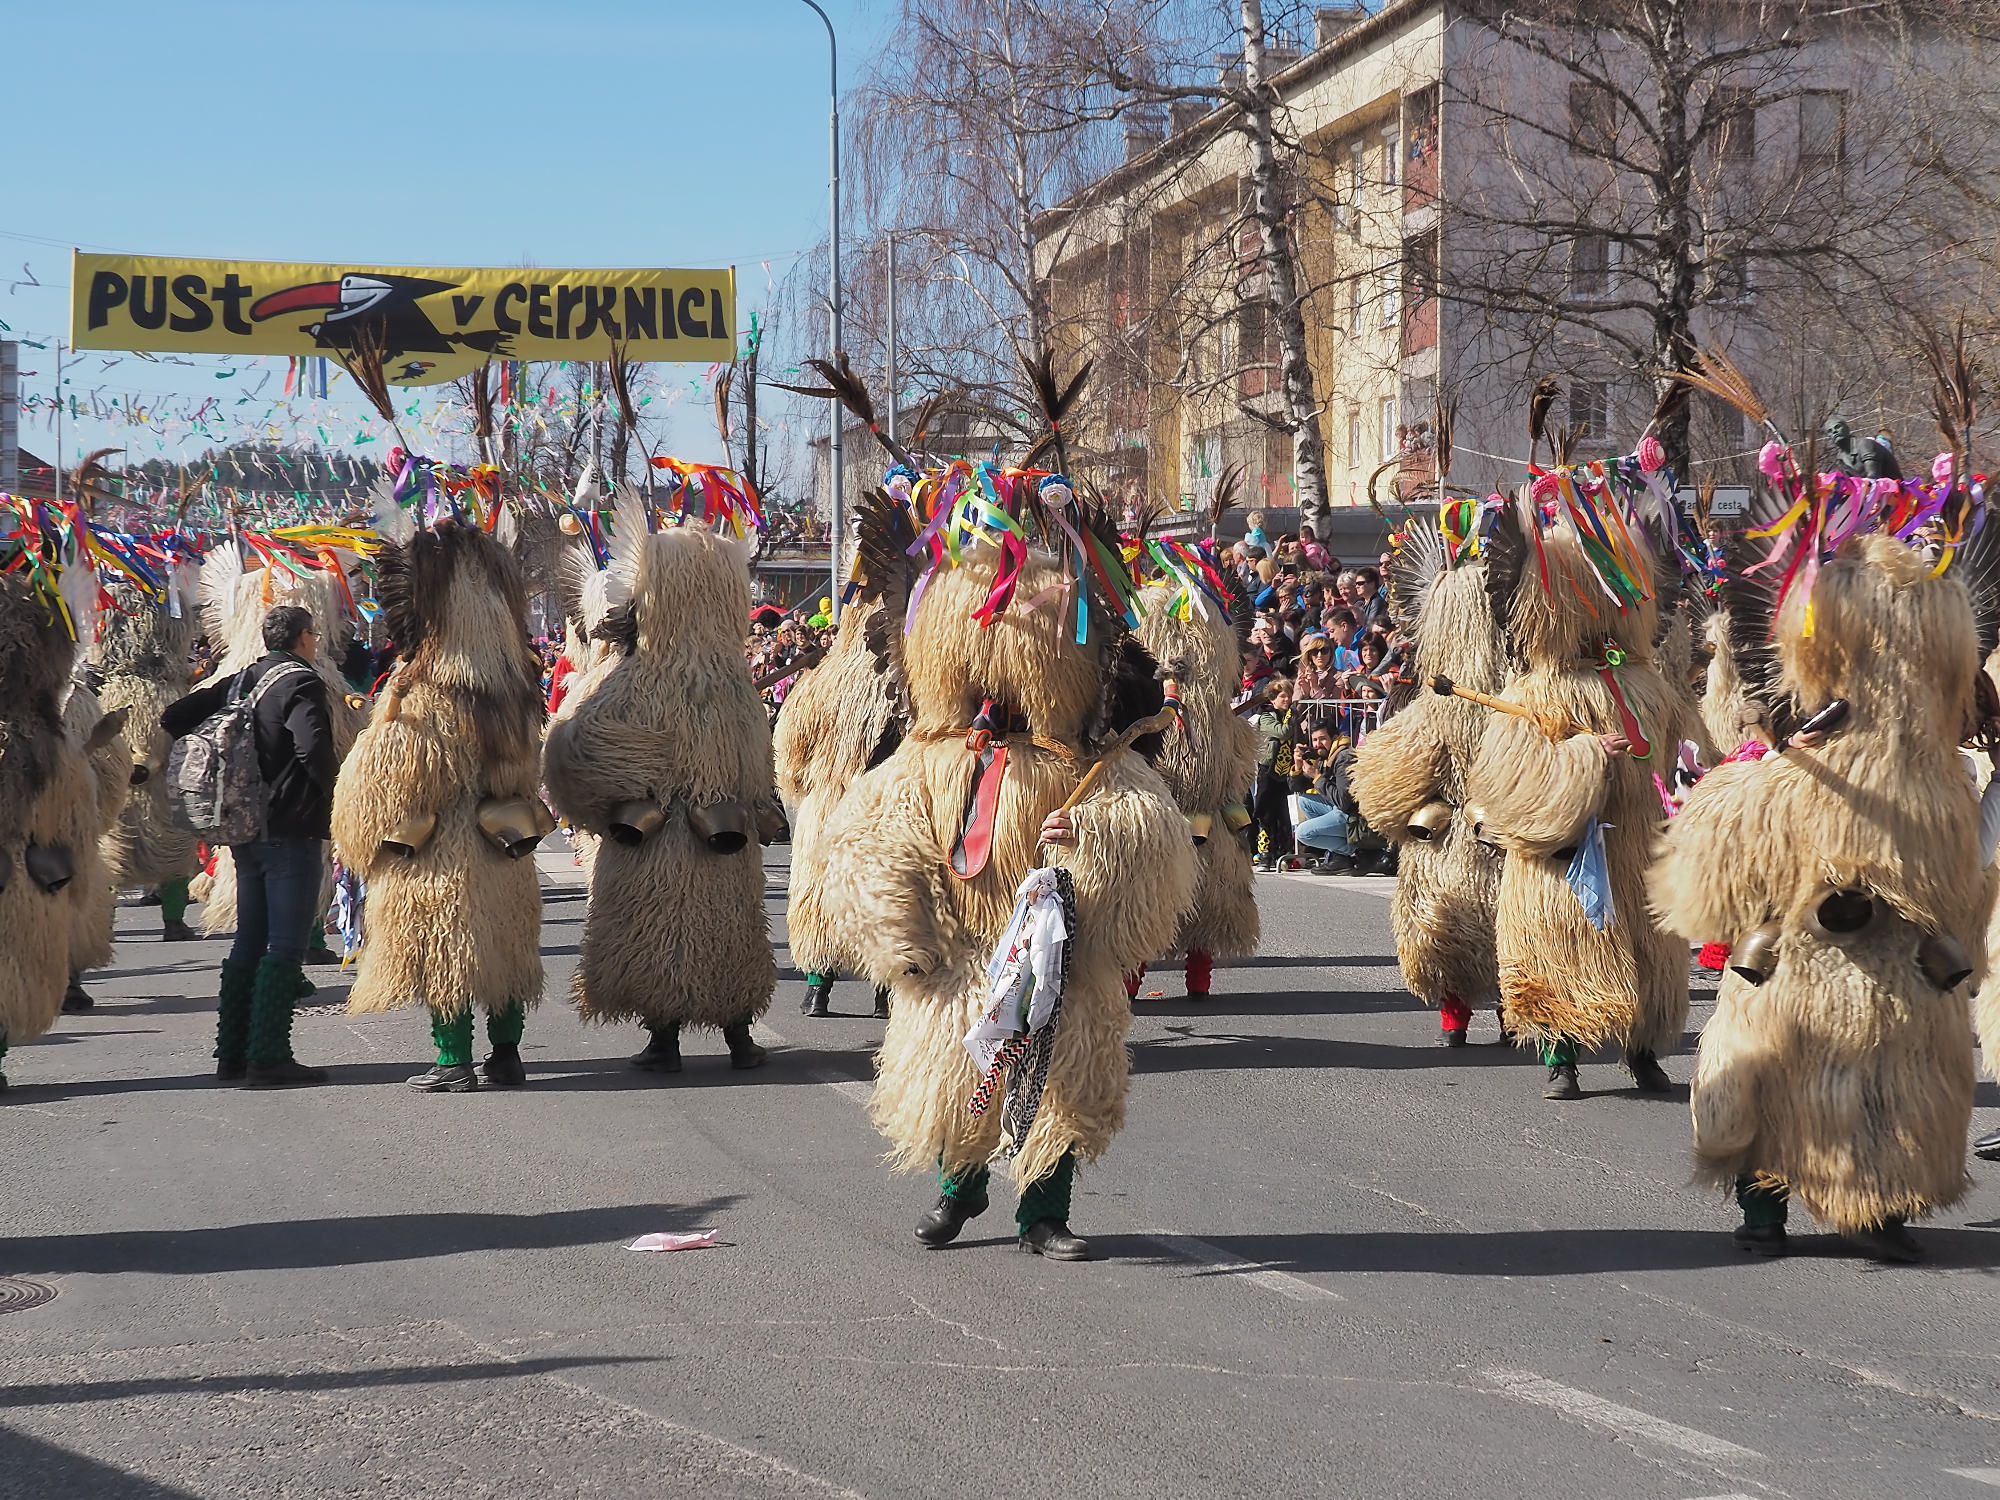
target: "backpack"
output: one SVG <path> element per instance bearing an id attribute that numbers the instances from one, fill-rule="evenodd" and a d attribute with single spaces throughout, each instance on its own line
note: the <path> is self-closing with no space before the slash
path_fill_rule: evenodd
<path id="1" fill-rule="evenodd" d="M 255 740 L 254 712 L 265 691 L 275 682 L 299 675 L 314 675 L 304 665 L 286 662 L 267 670 L 247 696 L 243 689 L 247 668 L 239 675 L 224 706 L 175 743 L 168 766 L 168 786 L 181 823 L 212 846 L 230 846 L 252 842 L 264 836 L 270 794 L 262 778 Z"/>

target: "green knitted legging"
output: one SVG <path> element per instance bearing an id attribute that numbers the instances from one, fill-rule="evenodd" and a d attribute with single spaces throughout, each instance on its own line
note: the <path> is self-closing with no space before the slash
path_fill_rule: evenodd
<path id="1" fill-rule="evenodd" d="M 1066 1222 L 1070 1213 L 1076 1160 L 1074 1150 L 1066 1151 L 1050 1171 L 1028 1185 L 1023 1192 L 1016 1211 L 1017 1225 L 1024 1232 L 1042 1219 L 1051 1218 Z M 990 1179 L 990 1169 L 983 1164 L 961 1170 L 955 1174 L 946 1174 L 940 1161 L 938 1180 L 941 1192 L 957 1201 L 985 1196 Z"/>
<path id="2" fill-rule="evenodd" d="M 183 920 L 189 903 L 189 879 L 180 879 L 161 883 L 159 892 L 163 921 L 170 924 Z"/>
<path id="3" fill-rule="evenodd" d="M 431 1028 L 437 1051 L 437 1065 L 442 1068 L 471 1064 L 473 1047 L 473 1016 L 469 1008 L 451 1017 L 442 1017 L 433 1010 L 431 1014 Z M 516 1003 L 487 1015 L 487 1032 L 489 1043 L 496 1047 L 518 1047 L 525 1029 L 525 1009 Z"/>
<path id="4" fill-rule="evenodd" d="M 1745 1225 L 1753 1228 L 1785 1225 L 1788 1217 L 1787 1194 L 1781 1189 L 1757 1186 L 1753 1177 L 1745 1173 L 1736 1179 L 1735 1190 L 1737 1200 L 1743 1212 Z"/>

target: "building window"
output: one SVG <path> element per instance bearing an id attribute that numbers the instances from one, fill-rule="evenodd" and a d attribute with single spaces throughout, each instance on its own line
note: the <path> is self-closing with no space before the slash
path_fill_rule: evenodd
<path id="1" fill-rule="evenodd" d="M 1391 265 L 1380 270 L 1381 290 L 1381 327 L 1386 328 L 1395 327 L 1400 315 L 1401 265 Z"/>
<path id="2" fill-rule="evenodd" d="M 1399 423 L 1399 401 L 1395 398 L 1383 398 L 1380 404 L 1381 438 L 1381 461 L 1385 463 L 1396 459 L 1400 453 L 1401 438 L 1397 430 Z"/>
<path id="3" fill-rule="evenodd" d="M 1844 156 L 1844 131 L 1845 93 L 1841 91 L 1810 91 L 1800 95 L 1799 160 L 1801 168 L 1825 168 L 1839 166 Z"/>
<path id="4" fill-rule="evenodd" d="M 1415 309 L 1436 294 L 1439 278 L 1438 242 L 1433 235 L 1425 235 L 1405 242 L 1404 261 L 1407 299 L 1411 308 Z"/>
<path id="5" fill-rule="evenodd" d="M 1347 462 L 1350 469 L 1360 468 L 1363 458 L 1362 413 L 1359 407 L 1351 407 L 1348 412 L 1347 431 Z"/>
<path id="6" fill-rule="evenodd" d="M 1381 186 L 1385 192 L 1392 190 L 1400 184 L 1401 174 L 1400 131 L 1399 127 L 1388 127 L 1382 131 L 1382 159 Z"/>
<path id="7" fill-rule="evenodd" d="M 1349 201 L 1353 206 L 1349 212 L 1350 226 L 1358 233 L 1360 228 L 1359 209 L 1366 180 L 1364 143 L 1358 139 L 1349 144 Z"/>
<path id="8" fill-rule="evenodd" d="M 1359 275 L 1350 278 L 1350 332 L 1358 334 L 1362 331 L 1365 296 L 1365 278 Z"/>
<path id="9" fill-rule="evenodd" d="M 1754 157 L 1756 145 L 1756 90 L 1741 86 L 1726 86 L 1715 89 L 1709 103 L 1709 114 L 1719 122 L 1715 135 L 1717 155 L 1726 160 L 1739 161 Z"/>
<path id="10" fill-rule="evenodd" d="M 1615 247 L 1607 234 L 1588 234 L 1579 236 L 1571 242 L 1570 261 L 1570 289 L 1572 297 L 1581 300 L 1601 298 L 1609 294 L 1613 286 Z"/>
<path id="11" fill-rule="evenodd" d="M 1617 105 L 1615 97 L 1607 85 L 1583 82 L 1571 84 L 1568 92 L 1570 147 L 1572 154 L 1609 158 L 1614 155 L 1617 141 Z"/>
<path id="12" fill-rule="evenodd" d="M 1568 394 L 1568 424 L 1580 440 L 1592 442 L 1608 440 L 1613 425 L 1609 383 L 1600 381 L 1576 381 L 1571 383 Z"/>

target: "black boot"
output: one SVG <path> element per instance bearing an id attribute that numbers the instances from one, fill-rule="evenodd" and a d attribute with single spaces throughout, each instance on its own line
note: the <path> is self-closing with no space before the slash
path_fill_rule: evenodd
<path id="1" fill-rule="evenodd" d="M 801 1005 L 801 1014 L 810 1017 L 824 1017 L 830 1015 L 829 1004 L 832 983 L 830 979 L 809 980 Z"/>
<path id="2" fill-rule="evenodd" d="M 1890 1216 L 1877 1225 L 1865 1229 L 1843 1232 L 1841 1237 L 1866 1250 L 1875 1260 L 1899 1263 L 1915 1263 L 1924 1259 L 1924 1249 L 1909 1232 L 1902 1216 Z"/>
<path id="3" fill-rule="evenodd" d="M 63 1013 L 70 1014 L 86 1012 L 94 1008 L 94 998 L 81 986 L 80 977 L 73 975 L 70 979 L 63 998 L 61 1009 Z"/>
<path id="4" fill-rule="evenodd" d="M 482 1066 L 481 1071 L 488 1082 L 496 1086 L 511 1087 L 526 1085 L 527 1076 L 517 1045 L 505 1045 L 495 1043 L 491 1054 Z"/>
<path id="5" fill-rule="evenodd" d="M 767 1059 L 767 1051 L 751 1038 L 751 1023 L 746 1020 L 723 1027 L 723 1036 L 730 1052 L 731 1068 L 739 1070 L 749 1070 L 763 1065 Z"/>
<path id="6" fill-rule="evenodd" d="M 302 961 L 306 965 L 338 966 L 342 961 L 341 955 L 333 951 L 322 941 L 318 946 L 307 948 Z"/>
<path id="7" fill-rule="evenodd" d="M 195 941 L 199 935 L 182 919 L 170 919 L 163 922 L 163 942 L 172 943 Z"/>
<path id="8" fill-rule="evenodd" d="M 1577 1065 L 1573 1063 L 1560 1063 L 1549 1066 L 1548 1083 L 1544 1095 L 1544 1099 L 1572 1101 L 1583 1097 L 1579 1082 Z"/>
<path id="9" fill-rule="evenodd" d="M 878 986 L 874 993 L 874 1001 L 873 1018 L 887 1020 L 890 1014 L 889 997 L 889 989 L 885 986 Z"/>
<path id="10" fill-rule="evenodd" d="M 1645 1093 L 1663 1094 L 1673 1092 L 1673 1082 L 1660 1065 L 1654 1052 L 1649 1049 L 1628 1054 L 1624 1064 L 1633 1077 L 1638 1091 Z"/>
<path id="11" fill-rule="evenodd" d="M 1088 1241 L 1072 1233 L 1065 1220 L 1045 1218 L 1036 1222 L 1020 1235 L 1019 1246 L 1023 1250 L 1057 1261 L 1086 1261 L 1092 1257 Z"/>
<path id="12" fill-rule="evenodd" d="M 479 1086 L 478 1075 L 470 1062 L 458 1064 L 435 1064 L 425 1073 L 413 1076 L 406 1080 L 406 1085 L 420 1092 L 475 1092 Z"/>
<path id="13" fill-rule="evenodd" d="M 989 1205 L 988 1195 L 983 1187 L 974 1194 L 958 1197 L 948 1193 L 941 1194 L 936 1206 L 920 1219 L 915 1230 L 915 1237 L 926 1246 L 941 1247 L 956 1239 L 966 1222 L 985 1212 Z"/>
<path id="14" fill-rule="evenodd" d="M 677 1022 L 659 1026 L 648 1025 L 649 1043 L 643 1051 L 629 1059 L 631 1066 L 644 1071 L 660 1073 L 676 1073 L 682 1070 L 682 1060 L 678 1044 L 679 1026 Z"/>
<path id="15" fill-rule="evenodd" d="M 2000 1161 L 2000 1130 L 1995 1130 L 1975 1140 L 1972 1145 L 1972 1153 L 1980 1159 L 1990 1161 Z"/>
<path id="16" fill-rule="evenodd" d="M 1773 1258 L 1785 1256 L 1788 1251 L 1787 1229 L 1784 1224 L 1768 1224 L 1752 1225 L 1746 1223 L 1737 1227 L 1733 1234 L 1734 1242 L 1747 1252 Z"/>

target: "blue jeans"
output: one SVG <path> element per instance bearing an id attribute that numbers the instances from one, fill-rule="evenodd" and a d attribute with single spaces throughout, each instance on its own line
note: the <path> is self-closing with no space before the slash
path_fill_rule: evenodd
<path id="1" fill-rule="evenodd" d="M 1353 849 L 1346 835 L 1349 820 L 1347 815 L 1315 795 L 1301 793 L 1298 800 L 1303 818 L 1295 834 L 1299 844 L 1341 855 L 1352 855 Z"/>
<path id="2" fill-rule="evenodd" d="M 309 928 L 318 909 L 322 872 L 322 841 L 317 839 L 273 837 L 231 847 L 237 882 L 237 925 L 229 961 L 254 968 L 266 955 L 294 964 L 302 961 L 306 948 Z"/>

